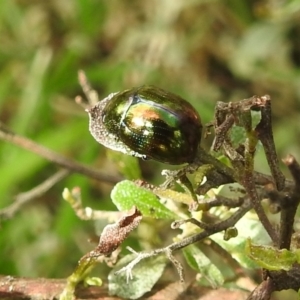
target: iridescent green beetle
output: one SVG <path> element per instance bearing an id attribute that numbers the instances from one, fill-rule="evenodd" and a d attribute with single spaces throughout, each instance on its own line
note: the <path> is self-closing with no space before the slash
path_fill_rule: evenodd
<path id="1" fill-rule="evenodd" d="M 146 159 L 153 159 L 162 162 L 176 165 L 193 162 L 197 152 L 201 139 L 201 133 L 202 129 L 201 120 L 199 115 L 192 105 L 180 97 L 164 90 L 153 86 L 141 86 L 143 87 L 134 88 L 117 93 L 113 93 L 87 110 L 90 120 L 90 131 L 93 136 L 98 142 L 111 149 L 122 152 L 126 154 Z"/>

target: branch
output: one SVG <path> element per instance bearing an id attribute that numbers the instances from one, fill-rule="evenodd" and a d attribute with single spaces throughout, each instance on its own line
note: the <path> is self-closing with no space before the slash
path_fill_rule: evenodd
<path id="1" fill-rule="evenodd" d="M 65 188 L 63 192 L 63 198 L 69 203 L 79 219 L 84 220 L 106 220 L 109 222 L 115 222 L 125 213 L 122 211 L 111 211 L 95 210 L 90 207 L 84 207 L 82 204 L 81 196 L 81 192 L 79 187 L 75 187 L 70 191 L 69 189 Z"/>
<path id="2" fill-rule="evenodd" d="M 293 232 L 294 220 L 296 212 L 300 202 L 300 166 L 296 160 L 292 155 L 288 155 L 283 161 L 290 171 L 294 179 L 295 185 L 292 191 L 288 196 L 284 195 L 284 201 L 281 205 L 280 233 L 279 242 L 279 249 L 285 248 L 289 250 Z"/>
<path id="3" fill-rule="evenodd" d="M 253 175 L 254 161 L 254 155 L 256 147 L 257 141 L 253 135 L 252 136 L 252 131 L 248 132 L 249 137 L 245 146 L 245 166 L 241 178 L 241 182 L 250 198 L 254 209 L 259 218 L 260 221 L 271 238 L 274 243 L 278 243 L 278 236 L 275 230 L 269 220 L 261 204 L 256 188 Z"/>
<path id="4" fill-rule="evenodd" d="M 19 278 L 8 276 L 0 276 L 0 298 L 9 300 L 48 299 L 58 299 L 58 298 L 66 284 L 66 279 L 52 279 L 40 278 L 36 279 L 26 278 Z M 173 300 L 185 298 L 186 299 L 201 299 L 200 295 L 204 295 L 205 298 L 210 299 L 214 299 L 224 297 L 225 294 L 227 299 L 244 299 L 250 292 L 238 290 L 230 290 L 221 288 L 216 291 L 214 289 L 202 287 L 197 283 L 189 284 L 178 284 L 178 282 L 170 282 L 155 285 L 150 294 L 143 296 L 143 300 L 164 299 Z M 109 295 L 108 285 L 104 284 L 103 286 L 89 286 L 85 287 L 82 285 L 77 287 L 74 299 L 79 300 L 87 299 L 120 300 L 119 297 Z"/>
<path id="5" fill-rule="evenodd" d="M 120 177 L 108 175 L 107 173 L 99 171 L 86 165 L 77 162 L 61 155 L 43 146 L 38 144 L 31 140 L 27 138 L 17 134 L 9 130 L 0 122 L 0 139 L 11 143 L 22 148 L 30 151 L 70 171 L 82 174 L 97 180 L 106 182 L 114 184 L 120 181 L 121 179 Z"/>
<path id="6" fill-rule="evenodd" d="M 248 300 L 268 300 L 271 298 L 271 294 L 275 291 L 275 287 L 273 285 L 271 280 L 270 279 L 266 279 L 268 280 L 264 281 L 253 290 L 247 299 Z"/>
<path id="7" fill-rule="evenodd" d="M 139 224 L 142 219 L 141 213 L 134 207 L 125 214 L 115 223 L 106 225 L 101 234 L 99 240 L 97 247 L 93 250 L 84 255 L 79 261 L 74 271 L 68 278 L 67 283 L 59 299 L 62 300 L 67 300 L 72 299 L 75 292 L 76 287 L 80 282 L 84 281 L 93 268 L 95 267 L 97 263 L 104 261 L 111 256 L 123 242 L 127 238 L 131 231 L 135 229 Z"/>
<path id="8" fill-rule="evenodd" d="M 117 271 L 117 273 L 126 272 L 127 279 L 132 278 L 132 269 L 142 260 L 146 258 L 152 257 L 157 255 L 163 253 L 169 258 L 171 253 L 176 250 L 179 250 L 187 246 L 200 241 L 208 237 L 213 234 L 224 230 L 235 225 L 252 207 L 251 201 L 249 199 L 245 199 L 243 205 L 231 216 L 227 219 L 218 223 L 210 225 L 205 225 L 205 230 L 201 232 L 185 238 L 166 247 L 157 249 L 149 252 L 145 252 L 137 253 L 137 257 L 126 266 Z M 182 277 L 181 264 L 179 268 L 176 264 L 175 266 L 178 272 L 180 278 Z M 180 224 L 181 221 L 175 223 Z"/>
<path id="9" fill-rule="evenodd" d="M 0 220 L 12 218 L 25 204 L 33 200 L 42 195 L 57 183 L 70 174 L 70 172 L 66 170 L 61 170 L 56 173 L 47 179 L 42 183 L 30 190 L 26 192 L 20 194 L 15 197 L 15 202 L 14 202 L 10 205 L 0 210 Z"/>
<path id="10" fill-rule="evenodd" d="M 279 167 L 279 162 L 277 154 L 273 137 L 272 124 L 271 103 L 271 99 L 269 95 L 261 97 L 265 101 L 265 105 L 261 109 L 261 119 L 258 125 L 256 126 L 255 131 L 257 134 L 259 139 L 263 145 L 266 156 L 272 175 L 273 176 L 278 190 L 283 190 L 285 183 L 285 177 L 281 171 Z"/>

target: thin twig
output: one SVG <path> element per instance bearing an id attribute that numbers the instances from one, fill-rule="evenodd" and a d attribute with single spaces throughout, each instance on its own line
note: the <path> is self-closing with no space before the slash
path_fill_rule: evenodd
<path id="1" fill-rule="evenodd" d="M 172 250 L 172 251 L 181 249 L 189 245 L 197 242 L 213 234 L 224 230 L 235 225 L 239 219 L 240 220 L 252 207 L 252 205 L 249 199 L 245 199 L 245 200 L 242 206 L 232 215 L 227 219 L 211 225 L 209 229 L 208 228 L 205 230 L 199 233 L 186 238 L 181 241 L 177 242 L 174 243 L 167 247 Z"/>
<path id="2" fill-rule="evenodd" d="M 218 206 L 225 206 L 229 208 L 235 208 L 241 206 L 244 200 L 244 198 L 242 197 L 234 198 L 230 198 L 220 195 L 215 195 L 215 198 L 211 199 L 213 200 L 207 201 L 207 203 L 208 209 Z"/>
<path id="3" fill-rule="evenodd" d="M 82 174 L 97 180 L 113 184 L 115 184 L 121 180 L 121 178 L 117 176 L 112 176 L 107 173 L 99 171 L 86 165 L 77 162 L 62 155 L 39 144 L 27 138 L 17 134 L 9 130 L 0 122 L 0 139 L 4 140 L 29 151 L 34 153 L 70 171 Z"/>
<path id="4" fill-rule="evenodd" d="M 244 173 L 241 177 L 241 182 L 250 198 L 254 209 L 259 218 L 260 221 L 271 238 L 274 243 L 278 243 L 278 236 L 272 225 L 269 220 L 261 204 L 256 188 L 253 175 L 254 161 L 254 154 L 256 149 L 257 141 L 255 136 L 252 131 L 248 132 L 248 136 L 247 140 L 245 144 L 245 162 Z"/>
<path id="5" fill-rule="evenodd" d="M 19 194 L 15 197 L 15 202 L 14 202 L 10 205 L 0 210 L 0 219 L 9 219 L 13 217 L 26 203 L 35 199 L 43 194 L 47 191 L 57 183 L 67 176 L 70 172 L 67 170 L 61 170 L 56 173 L 37 186 L 30 190 L 26 192 Z"/>
<path id="6" fill-rule="evenodd" d="M 226 153 L 235 169 L 234 173 L 236 181 L 243 185 L 251 200 L 254 208 L 261 222 L 275 244 L 278 240 L 278 236 L 272 225 L 266 215 L 261 205 L 256 188 L 255 181 L 257 176 L 254 176 L 254 156 L 257 146 L 258 140 L 262 140 L 270 168 L 274 179 L 270 182 L 274 182 L 279 190 L 284 187 L 285 178 L 278 167 L 278 160 L 273 139 L 271 116 L 271 97 L 267 95 L 262 97 L 258 97 L 254 96 L 250 98 L 227 104 L 219 102 L 216 107 L 215 120 L 216 142 L 218 139 L 218 135 L 220 135 L 217 149 L 223 146 Z M 241 155 L 239 150 L 231 147 L 229 139 L 228 147 L 224 147 L 228 131 L 234 123 L 238 126 L 244 127 L 247 137 L 243 145 L 243 155 Z M 253 131 L 252 127 L 251 109 L 259 109 L 262 116 L 260 122 Z"/>
<path id="7" fill-rule="evenodd" d="M 254 289 L 248 297 L 247 300 L 267 300 L 271 299 L 271 294 L 275 291 L 275 287 L 272 282 L 272 279 L 269 278 L 265 281 L 264 281 Z"/>
<path id="8" fill-rule="evenodd" d="M 99 100 L 99 97 L 97 91 L 94 90 L 91 86 L 88 80 L 84 71 L 83 70 L 79 70 L 78 73 L 78 79 L 80 86 L 81 86 L 86 97 L 90 106 L 94 106 Z"/>
<path id="9" fill-rule="evenodd" d="M 95 210 L 89 207 L 85 207 L 82 205 L 81 194 L 80 188 L 76 187 L 70 191 L 66 188 L 64 189 L 63 194 L 63 198 L 69 203 L 79 219 L 84 220 L 106 220 L 110 223 L 112 222 L 116 222 L 124 213 L 125 212 L 119 211 L 105 211 Z"/>
<path id="10" fill-rule="evenodd" d="M 259 139 L 263 145 L 266 156 L 271 172 L 276 184 L 276 186 L 279 191 L 283 189 L 285 185 L 285 177 L 281 171 L 279 167 L 279 160 L 277 155 L 274 141 L 273 137 L 272 124 L 271 101 L 270 95 L 266 95 L 261 98 L 265 101 L 265 105 L 261 107 L 261 119 L 258 125 L 256 126 L 255 131 L 257 134 Z"/>
<path id="11" fill-rule="evenodd" d="M 167 256 L 175 250 L 179 250 L 187 246 L 200 241 L 215 233 L 222 231 L 230 227 L 234 226 L 237 222 L 239 220 L 253 207 L 249 199 L 245 199 L 245 200 L 241 207 L 231 216 L 227 219 L 218 223 L 212 225 L 208 227 L 203 231 L 201 232 L 185 238 L 183 240 L 174 243 L 166 247 L 157 249 L 149 252 L 144 252 L 138 253 L 137 257 L 126 266 L 116 272 L 118 273 L 125 272 L 128 279 L 132 276 L 132 269 L 142 260 L 151 257 L 156 256 L 164 252 Z"/>
<path id="12" fill-rule="evenodd" d="M 295 184 L 294 188 L 289 196 L 284 198 L 289 203 L 282 203 L 281 215 L 280 224 L 280 230 L 279 243 L 278 247 L 281 249 L 284 248 L 289 249 L 290 247 L 291 239 L 293 231 L 294 221 L 295 215 L 300 202 L 300 166 L 296 160 L 292 155 L 288 155 L 283 161 L 290 171 L 293 177 Z"/>

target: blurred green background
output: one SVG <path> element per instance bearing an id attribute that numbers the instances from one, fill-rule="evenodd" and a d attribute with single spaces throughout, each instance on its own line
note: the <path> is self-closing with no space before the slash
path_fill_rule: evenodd
<path id="1" fill-rule="evenodd" d="M 298 0 L 290 1 L 268 0 L 263 1 L 219 0 L 155 0 L 149 1 L 127 0 L 50 0 L 46 1 L 28 0 L 2 0 L 0 7 L 0 120 L 13 130 L 64 155 L 113 174 L 118 174 L 120 167 L 113 154 L 95 142 L 88 131 L 88 119 L 83 109 L 74 103 L 74 97 L 82 94 L 77 78 L 77 71 L 82 68 L 101 97 L 123 89 L 146 84 L 153 84 L 178 94 L 192 103 L 200 113 L 204 123 L 212 121 L 215 102 L 220 101 L 233 101 L 257 95 L 270 94 L 273 100 L 274 136 L 280 158 L 290 152 L 300 159 L 300 4 Z M 65 277 L 71 273 L 78 259 L 93 246 L 86 241 L 95 231 L 93 222 L 79 221 L 68 204 L 63 201 L 61 194 L 64 187 L 80 186 L 84 204 L 96 209 L 114 210 L 109 196 L 112 185 L 93 181 L 83 176 L 74 174 L 61 182 L 44 195 L 23 208 L 13 219 L 0 222 L 0 274 L 27 276 Z M 56 172 L 58 167 L 36 155 L 1 141 L 0 146 L 0 209 L 12 203 L 15 195 L 31 189 Z M 161 183 L 160 169 L 168 167 L 154 162 L 141 162 L 142 176 L 153 183 Z M 262 150 L 257 156 L 257 170 L 269 172 Z"/>

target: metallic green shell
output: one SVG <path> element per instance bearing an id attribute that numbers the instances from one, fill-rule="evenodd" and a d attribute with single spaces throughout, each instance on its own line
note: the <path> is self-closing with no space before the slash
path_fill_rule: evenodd
<path id="1" fill-rule="evenodd" d="M 178 96 L 153 86 L 142 86 L 111 95 L 107 98 L 97 104 L 97 111 L 94 107 L 89 110 L 90 116 L 90 129 L 97 141 L 112 149 L 136 156 L 146 159 L 150 158 L 164 163 L 175 164 L 189 163 L 193 161 L 200 143 L 202 126 L 200 117 L 191 104 Z M 96 118 L 101 131 L 92 128 Z M 96 138 L 92 131 L 98 131 L 98 135 L 102 133 L 102 137 Z"/>

